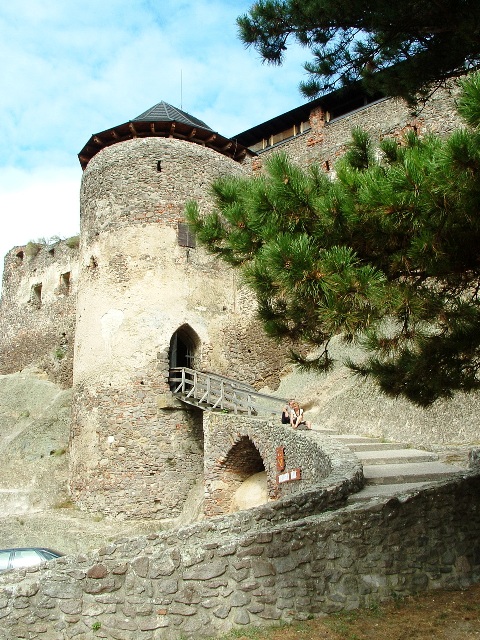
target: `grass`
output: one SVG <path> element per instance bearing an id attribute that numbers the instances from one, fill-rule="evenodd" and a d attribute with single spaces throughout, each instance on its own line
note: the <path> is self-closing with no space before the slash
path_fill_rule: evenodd
<path id="1" fill-rule="evenodd" d="M 38 254 L 41 249 L 43 245 L 37 242 L 29 241 L 25 247 L 25 253 L 29 258 L 33 258 L 34 257 Z"/>
<path id="2" fill-rule="evenodd" d="M 236 629 L 226 635 L 222 636 L 222 640 L 472 640 L 480 638 L 480 584 L 464 590 L 450 591 L 437 591 L 416 596 L 403 596 L 396 594 L 388 604 L 374 602 L 369 608 L 333 614 L 308 621 L 277 625 L 266 628 L 248 627 Z"/>

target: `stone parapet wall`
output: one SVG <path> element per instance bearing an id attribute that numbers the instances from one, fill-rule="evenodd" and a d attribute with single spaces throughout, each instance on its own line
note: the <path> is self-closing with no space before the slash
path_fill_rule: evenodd
<path id="1" fill-rule="evenodd" d="M 310 119 L 312 129 L 262 152 L 257 159 L 252 161 L 252 165 L 256 171 L 270 154 L 283 151 L 295 162 L 305 167 L 313 163 L 319 164 L 326 171 L 332 170 L 337 160 L 345 153 L 346 145 L 350 140 L 352 129 L 358 127 L 367 131 L 375 141 L 387 136 L 399 137 L 411 129 L 422 135 L 429 133 L 444 135 L 451 133 L 455 128 L 464 124 L 455 110 L 455 100 L 458 95 L 458 86 L 453 80 L 446 89 L 437 90 L 424 106 L 418 109 L 418 113 L 413 113 L 402 99 L 385 98 L 327 122 L 313 110 Z"/>
<path id="2" fill-rule="evenodd" d="M 253 527 L 245 533 L 235 527 L 240 514 L 168 533 L 115 542 L 92 554 L 61 558 L 45 568 L 34 568 L 5 574 L 0 579 L 0 639 L 7 640 L 22 638 L 50 640 L 103 637 L 124 640 L 153 640 L 210 636 L 248 625 L 267 625 L 280 621 L 288 622 L 373 604 L 387 599 L 440 588 L 462 588 L 480 579 L 480 566 L 478 548 L 480 475 L 465 474 L 454 480 L 399 499 L 357 505 L 259 527 Z"/>
<path id="3" fill-rule="evenodd" d="M 0 309 L 0 374 L 8 374 L 33 366 L 46 372 L 51 380 L 65 387 L 71 387 L 72 375 L 78 267 L 78 249 L 73 243 L 70 247 L 66 241 L 59 241 L 52 244 L 36 243 L 14 248 L 6 255 Z"/>

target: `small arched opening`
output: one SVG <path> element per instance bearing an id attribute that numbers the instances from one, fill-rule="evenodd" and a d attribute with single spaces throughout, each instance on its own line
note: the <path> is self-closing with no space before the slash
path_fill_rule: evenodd
<path id="1" fill-rule="evenodd" d="M 182 367 L 195 368 L 195 352 L 196 352 L 199 340 L 197 335 L 189 325 L 185 324 L 176 331 L 173 335 L 170 342 L 169 360 L 171 368 Z"/>
<path id="2" fill-rule="evenodd" d="M 169 366 L 170 370 L 183 367 L 191 369 L 195 369 L 197 364 L 198 356 L 198 351 L 200 344 L 200 340 L 198 336 L 192 328 L 187 324 L 183 324 L 171 337 L 169 349 Z"/>
<path id="3" fill-rule="evenodd" d="M 249 437 L 243 436 L 230 450 L 222 466 L 221 478 L 224 494 L 223 506 L 226 513 L 253 507 L 268 501 L 267 481 L 264 462 L 260 453 Z"/>

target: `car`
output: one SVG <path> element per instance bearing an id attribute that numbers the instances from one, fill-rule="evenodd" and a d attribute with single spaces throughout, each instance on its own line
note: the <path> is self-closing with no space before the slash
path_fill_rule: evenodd
<path id="1" fill-rule="evenodd" d="M 62 556 L 63 554 L 47 548 L 31 547 L 26 548 L 22 548 L 0 549 L 0 573 L 13 569 L 36 566 L 45 562 Z"/>

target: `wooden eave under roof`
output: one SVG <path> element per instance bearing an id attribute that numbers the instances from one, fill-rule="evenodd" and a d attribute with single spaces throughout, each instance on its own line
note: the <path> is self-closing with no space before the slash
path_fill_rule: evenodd
<path id="1" fill-rule="evenodd" d="M 234 137 L 239 143 L 249 147 L 270 136 L 278 133 L 309 119 L 311 111 L 318 107 L 330 112 L 332 117 L 352 111 L 367 103 L 375 101 L 385 96 L 379 93 L 368 95 L 363 88 L 360 81 L 348 87 L 336 90 L 275 117 L 238 134 Z"/>
<path id="2" fill-rule="evenodd" d="M 235 140 L 230 140 L 211 130 L 178 121 L 147 121 L 133 120 L 96 134 L 93 134 L 78 155 L 81 166 L 84 171 L 91 158 L 104 148 L 120 142 L 136 138 L 157 137 L 174 138 L 184 140 L 210 148 L 237 161 L 244 159 L 247 154 L 251 156 L 256 154 Z"/>

